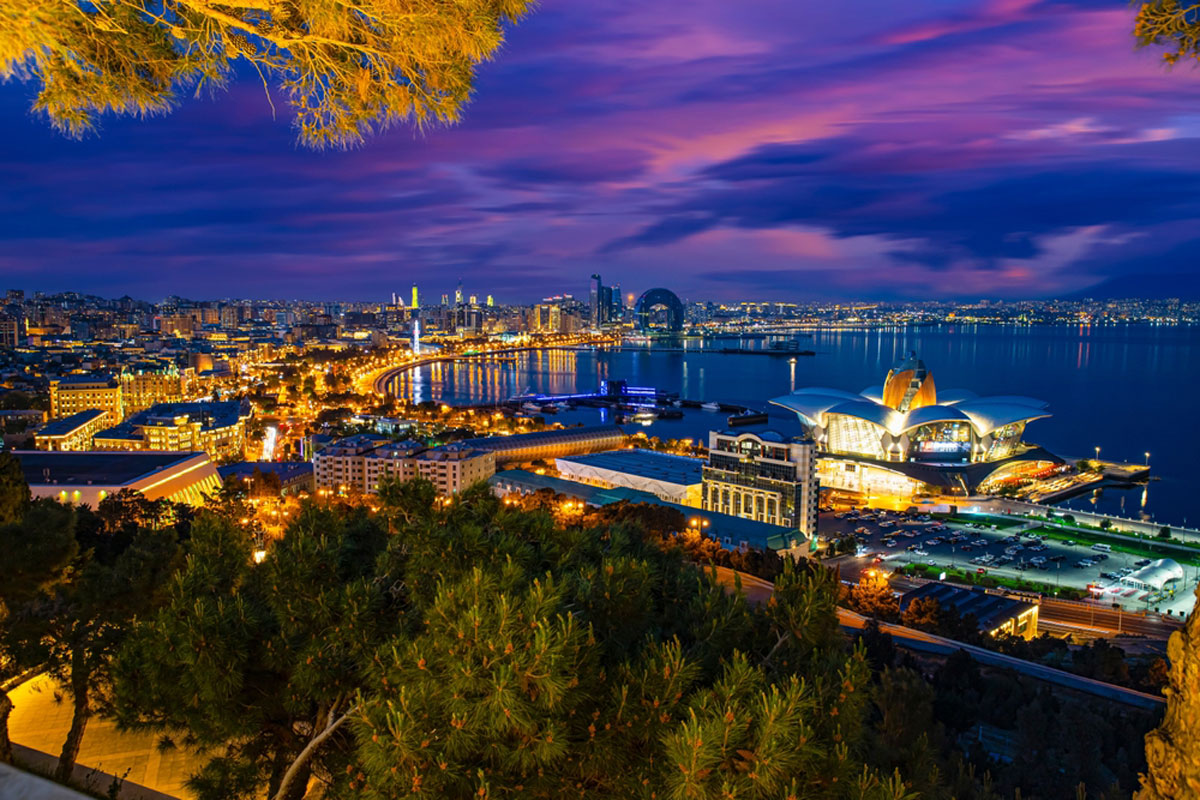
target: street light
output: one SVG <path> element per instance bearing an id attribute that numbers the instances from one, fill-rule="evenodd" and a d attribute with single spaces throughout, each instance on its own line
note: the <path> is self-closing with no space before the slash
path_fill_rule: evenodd
<path id="1" fill-rule="evenodd" d="M 1150 451 L 1149 453 L 1148 451 L 1144 453 L 1145 461 L 1145 465 L 1148 466 L 1149 464 Z"/>
<path id="2" fill-rule="evenodd" d="M 1095 452 L 1095 460 L 1099 461 L 1099 457 L 1101 448 L 1099 446 L 1095 446 L 1094 448 Z"/>

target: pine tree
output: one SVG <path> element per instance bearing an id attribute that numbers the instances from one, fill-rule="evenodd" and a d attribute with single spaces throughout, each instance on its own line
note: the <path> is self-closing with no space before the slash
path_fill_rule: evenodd
<path id="1" fill-rule="evenodd" d="M 862 651 L 849 651 L 836 619 L 837 580 L 823 568 L 784 568 L 773 603 L 759 609 L 724 591 L 668 540 L 640 529 L 634 517 L 593 527 L 569 524 L 549 511 L 526 511 L 500 502 L 483 487 L 431 504 L 432 488 L 419 482 L 381 490 L 378 515 L 359 508 L 306 506 L 260 565 L 252 562 L 247 534 L 230 517 L 202 514 L 194 523 L 186 566 L 171 583 L 170 602 L 136 631 L 117 662 L 116 702 L 125 723 L 181 731 L 212 756 L 190 785 L 200 798 L 301 798 L 311 778 L 322 783 L 326 796 L 345 798 L 461 797 L 722 797 L 903 798 L 911 795 L 904 780 L 863 768 L 869 673 Z"/>

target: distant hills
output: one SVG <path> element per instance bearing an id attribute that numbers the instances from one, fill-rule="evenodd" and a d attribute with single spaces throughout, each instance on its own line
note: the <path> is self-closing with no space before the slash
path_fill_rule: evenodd
<path id="1" fill-rule="evenodd" d="M 1108 299 L 1137 298 L 1156 299 L 1177 298 L 1187 301 L 1200 300 L 1200 273 L 1159 273 L 1161 274 L 1128 275 L 1111 278 L 1089 288 L 1067 295 L 1065 299 L 1094 298 L 1104 300 Z"/>

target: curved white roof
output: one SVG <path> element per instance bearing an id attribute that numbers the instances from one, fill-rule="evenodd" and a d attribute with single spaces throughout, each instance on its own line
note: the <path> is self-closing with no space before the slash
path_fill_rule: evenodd
<path id="1" fill-rule="evenodd" d="M 982 437 L 1004 426 L 1051 416 L 1044 401 L 1022 396 L 1001 396 L 979 397 L 966 390 L 953 390 L 940 393 L 938 405 L 920 407 L 904 415 L 881 403 L 873 395 L 879 387 L 868 387 L 860 395 L 831 388 L 811 387 L 769 401 L 801 415 L 809 424 L 826 425 L 825 414 L 835 413 L 858 417 L 876 424 L 895 434 L 923 424 L 947 421 L 969 421 L 978 435 Z"/>
<path id="2" fill-rule="evenodd" d="M 920 407 L 909 412 L 905 417 L 903 424 L 903 430 L 907 430 L 921 425 L 939 422 L 969 421 L 969 417 L 954 406 L 936 405 Z"/>
<path id="3" fill-rule="evenodd" d="M 978 395 L 970 390 L 960 389 L 951 389 L 949 390 L 939 390 L 937 393 L 937 400 L 939 405 L 953 405 L 968 400 L 976 399 Z"/>
<path id="4" fill-rule="evenodd" d="M 964 414 L 970 419 L 978 434 L 982 436 L 1007 425 L 1052 416 L 1044 410 L 1045 404 L 1032 405 L 1013 402 L 1008 399 L 987 397 L 956 404 L 955 408 Z"/>
<path id="5" fill-rule="evenodd" d="M 1159 559 L 1127 576 L 1122 580 L 1151 586 L 1160 590 L 1166 583 L 1184 579 L 1184 571 L 1180 564 L 1171 559 Z"/>
<path id="6" fill-rule="evenodd" d="M 874 402 L 881 403 L 883 402 L 883 385 L 874 385 L 861 390 L 860 395 Z"/>
<path id="7" fill-rule="evenodd" d="M 884 405 L 864 399 L 847 401 L 827 409 L 826 414 L 840 414 L 864 419 L 882 427 L 889 431 L 894 433 L 898 432 L 903 424 L 904 415 Z"/>
<path id="8" fill-rule="evenodd" d="M 806 418 L 811 424 L 824 425 L 824 415 L 831 407 L 848 402 L 865 402 L 861 396 L 835 389 L 821 389 L 805 389 L 771 400 L 772 404 L 784 407 Z"/>

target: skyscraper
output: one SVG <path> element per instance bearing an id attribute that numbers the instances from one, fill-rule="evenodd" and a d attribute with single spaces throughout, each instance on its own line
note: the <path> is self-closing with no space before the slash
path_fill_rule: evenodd
<path id="1" fill-rule="evenodd" d="M 592 274 L 591 279 L 589 296 L 590 320 L 592 327 L 599 327 L 602 321 L 601 306 L 601 298 L 603 287 L 600 274 Z"/>
<path id="2" fill-rule="evenodd" d="M 461 278 L 457 285 L 455 293 L 455 304 L 460 306 L 463 302 L 463 290 Z"/>
<path id="3" fill-rule="evenodd" d="M 419 308 L 419 304 L 418 289 L 417 284 L 414 282 L 412 286 L 411 307 L 415 309 Z"/>
<path id="4" fill-rule="evenodd" d="M 486 305 L 489 307 L 494 307 L 494 299 L 492 295 L 488 294 L 486 298 Z"/>

